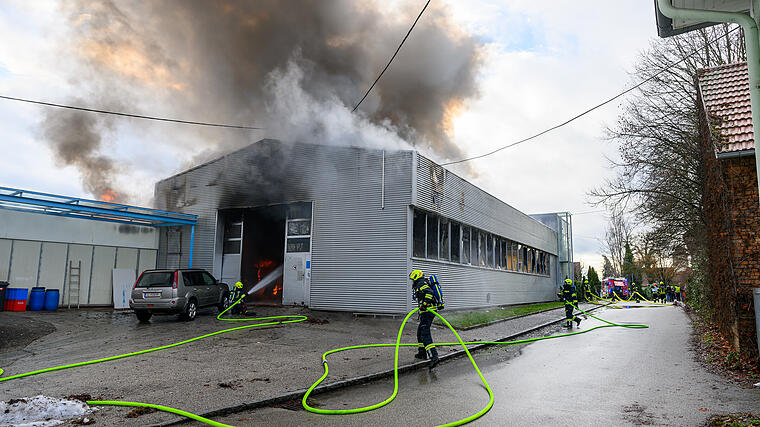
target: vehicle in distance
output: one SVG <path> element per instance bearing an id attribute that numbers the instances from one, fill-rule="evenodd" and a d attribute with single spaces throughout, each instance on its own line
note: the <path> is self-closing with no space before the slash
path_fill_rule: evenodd
<path id="1" fill-rule="evenodd" d="M 138 278 L 132 290 L 129 305 L 134 311 L 139 321 L 146 322 L 155 314 L 178 314 L 182 320 L 192 320 L 196 317 L 198 309 L 206 307 L 216 306 L 220 312 L 227 308 L 229 301 L 229 288 L 227 284 L 218 281 L 206 271 L 201 269 L 163 269 L 159 270 L 146 270 Z"/>

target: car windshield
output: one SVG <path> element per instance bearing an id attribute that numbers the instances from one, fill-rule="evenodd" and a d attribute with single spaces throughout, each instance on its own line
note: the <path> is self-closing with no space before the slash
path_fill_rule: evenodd
<path id="1" fill-rule="evenodd" d="M 171 287 L 173 279 L 173 272 L 146 272 L 141 275 L 136 287 L 140 288 L 155 287 Z"/>

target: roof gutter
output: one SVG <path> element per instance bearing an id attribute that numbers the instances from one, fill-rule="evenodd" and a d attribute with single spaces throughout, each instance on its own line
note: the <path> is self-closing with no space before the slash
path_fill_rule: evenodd
<path id="1" fill-rule="evenodd" d="M 728 23 L 733 23 L 741 25 L 744 31 L 749 80 L 749 88 L 752 113 L 753 135 L 760 134 L 760 36 L 758 32 L 758 25 L 754 18 L 756 10 L 760 4 L 760 0 L 751 0 L 751 10 L 752 16 L 743 13 L 710 11 L 706 10 L 677 8 L 672 5 L 671 0 L 656 0 L 662 14 L 670 18 L 678 18 L 705 22 Z M 755 150 L 756 172 L 760 191 L 760 150 Z"/>
<path id="2" fill-rule="evenodd" d="M 745 150 L 729 152 L 718 153 L 717 156 L 718 159 L 724 159 L 742 157 L 752 156 L 756 154 L 754 149 Z"/>

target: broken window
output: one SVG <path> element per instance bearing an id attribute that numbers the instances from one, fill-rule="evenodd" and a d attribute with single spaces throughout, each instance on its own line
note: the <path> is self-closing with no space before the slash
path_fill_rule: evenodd
<path id="1" fill-rule="evenodd" d="M 427 214 L 427 258 L 432 259 L 438 259 L 438 217 L 433 214 Z"/>
<path id="2" fill-rule="evenodd" d="M 472 260 L 471 255 L 471 231 L 470 227 L 464 226 L 462 228 L 462 257 L 461 262 L 464 264 L 471 264 Z"/>
<path id="3" fill-rule="evenodd" d="M 289 253 L 294 252 L 310 252 L 310 238 L 288 238 L 287 241 L 287 247 L 286 251 Z"/>
<path id="4" fill-rule="evenodd" d="M 450 259 L 449 252 L 449 220 L 444 218 L 440 218 L 439 233 L 440 238 L 439 239 L 440 255 L 440 259 L 448 261 Z"/>
<path id="5" fill-rule="evenodd" d="M 425 258 L 425 243 L 426 221 L 426 214 L 418 210 L 414 210 L 413 225 L 413 257 Z"/>
<path id="6" fill-rule="evenodd" d="M 450 238 L 451 254 L 451 262 L 460 262 L 460 249 L 461 245 L 460 238 L 460 224 L 452 222 L 451 225 L 451 234 Z"/>
<path id="7" fill-rule="evenodd" d="M 304 220 L 289 220 L 287 226 L 287 236 L 309 236 L 311 233 L 311 220 L 308 219 Z"/>

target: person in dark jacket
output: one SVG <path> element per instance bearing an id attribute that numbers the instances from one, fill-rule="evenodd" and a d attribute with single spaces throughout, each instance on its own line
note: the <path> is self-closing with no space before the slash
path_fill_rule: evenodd
<path id="1" fill-rule="evenodd" d="M 565 283 L 558 293 L 558 297 L 563 300 L 566 314 L 566 322 L 565 327 L 572 328 L 572 322 L 575 321 L 578 327 L 580 325 L 581 319 L 573 314 L 574 309 L 578 304 L 577 292 L 572 280 L 568 278 L 569 279 L 565 279 Z"/>
<path id="2" fill-rule="evenodd" d="M 244 295 L 242 282 L 239 281 L 235 283 L 232 292 L 229 297 L 229 304 L 233 304 L 240 299 Z M 247 315 L 247 309 L 244 297 L 240 302 L 231 308 L 229 312 L 231 314 L 240 314 Z"/>
<path id="3" fill-rule="evenodd" d="M 428 279 L 426 278 L 421 270 L 416 269 L 411 272 L 409 277 L 412 282 L 413 295 L 419 306 L 420 315 L 417 333 L 418 343 L 418 352 L 415 356 L 415 358 L 426 360 L 429 354 L 429 367 L 432 368 L 439 363 L 439 356 L 430 332 L 430 328 L 435 315 L 429 309 L 436 307 L 436 299 Z"/>

